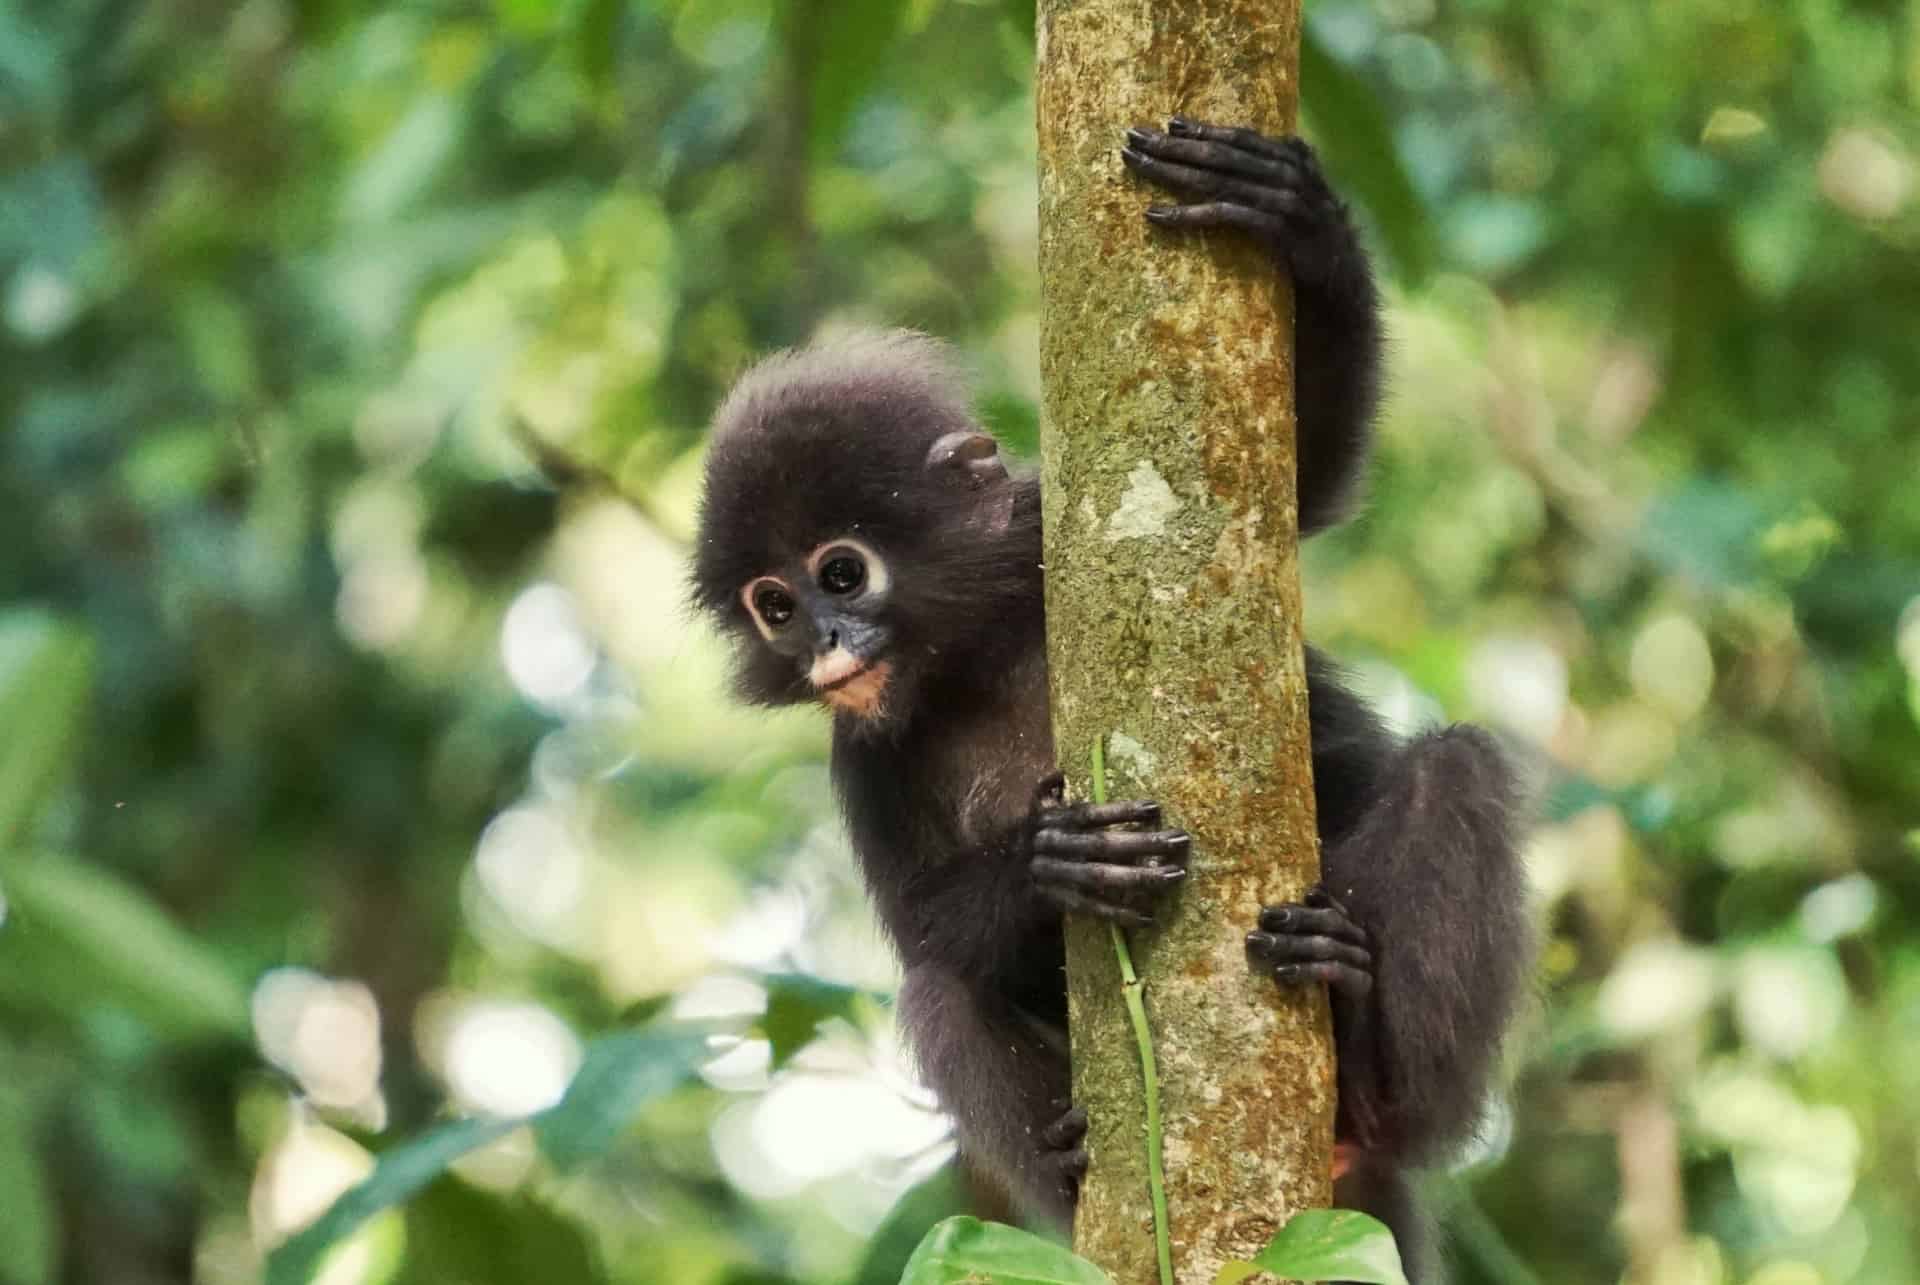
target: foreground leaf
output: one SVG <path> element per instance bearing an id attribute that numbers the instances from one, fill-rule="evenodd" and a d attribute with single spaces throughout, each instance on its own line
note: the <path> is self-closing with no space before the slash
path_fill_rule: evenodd
<path id="1" fill-rule="evenodd" d="M 1053 1242 L 1012 1227 L 964 1216 L 947 1219 L 936 1226 L 914 1252 L 901 1279 L 901 1285 L 1054 1285 L 1112 1285 L 1111 1279 L 1099 1268 Z"/>
<path id="2" fill-rule="evenodd" d="M 1294 1215 L 1252 1262 L 1238 1261 L 1227 1264 L 1215 1277 L 1214 1285 L 1235 1285 L 1262 1271 L 1301 1281 L 1341 1280 L 1376 1285 L 1408 1285 L 1393 1234 L 1384 1224 L 1365 1214 L 1347 1210 L 1306 1210 Z"/>

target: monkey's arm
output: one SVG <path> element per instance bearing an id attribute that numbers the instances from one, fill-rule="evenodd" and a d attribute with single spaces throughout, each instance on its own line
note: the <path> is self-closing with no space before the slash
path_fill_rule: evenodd
<path id="1" fill-rule="evenodd" d="M 1323 852 L 1323 890 L 1300 905 L 1269 907 L 1248 943 L 1282 983 L 1321 980 L 1330 983 L 1336 1021 L 1342 1125 L 1360 1144 L 1385 1156 L 1419 1163 L 1471 1133 L 1532 953 L 1522 871 L 1515 849 L 1515 785 L 1503 756 L 1486 732 L 1462 726 L 1417 738 L 1381 763 L 1371 806 Z"/>
<path id="2" fill-rule="evenodd" d="M 1019 1206 L 1064 1224 L 1070 1220 L 1077 1182 L 1087 1163 L 1078 1138 L 1054 1133 L 1069 1086 L 1065 1031 L 1026 1015 L 991 991 L 937 963 L 910 967 L 903 980 L 898 1007 L 924 1079 L 953 1119 L 962 1160 L 973 1170 L 1001 1185 Z"/>
<path id="3" fill-rule="evenodd" d="M 1142 127 L 1129 130 L 1123 160 L 1143 177 L 1198 204 L 1149 207 L 1147 217 L 1161 227 L 1192 229 L 1230 228 L 1249 233 L 1268 246 L 1292 277 L 1296 303 L 1295 354 L 1299 527 L 1304 535 L 1331 525 L 1344 514 L 1365 465 L 1379 393 L 1381 345 L 1378 296 L 1370 265 L 1346 208 L 1329 186 L 1312 149 L 1299 138 L 1269 139 L 1252 130 L 1211 125 L 1175 117 L 1164 131 Z"/>

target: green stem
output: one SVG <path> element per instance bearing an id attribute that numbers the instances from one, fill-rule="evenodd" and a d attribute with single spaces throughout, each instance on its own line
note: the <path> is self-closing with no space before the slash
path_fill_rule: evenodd
<path id="1" fill-rule="evenodd" d="M 1134 969 L 1127 940 L 1119 925 L 1109 924 L 1109 930 L 1123 981 L 1123 994 L 1138 1048 L 1143 1073 L 1149 1186 L 1153 1213 L 1155 1241 L 1161 1285 L 1174 1285 L 1164 1173 L 1158 1075 L 1151 1035 L 1144 1004 L 1143 989 Z M 1104 739 L 1097 739 L 1092 750 L 1092 791 L 1094 803 L 1106 802 Z"/>

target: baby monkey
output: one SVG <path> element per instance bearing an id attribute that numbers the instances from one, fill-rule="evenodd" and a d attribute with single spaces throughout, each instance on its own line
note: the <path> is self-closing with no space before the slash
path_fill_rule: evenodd
<path id="1" fill-rule="evenodd" d="M 905 968 L 898 1008 L 926 1079 L 954 1119 L 961 1160 L 1032 1215 L 1068 1222 L 1085 1165 L 1085 1114 L 1070 1108 L 1062 914 L 1144 926 L 1181 883 L 1191 841 L 1149 801 L 1066 803 L 1049 730 L 1038 479 L 1012 473 L 972 414 L 943 349 L 921 336 L 875 332 L 768 358 L 739 381 L 716 415 L 693 577 L 697 601 L 737 638 L 740 691 L 765 705 L 817 700 L 833 711 L 832 775 L 866 885 Z M 1309 647 L 1309 716 L 1324 882 L 1299 903 L 1269 906 L 1246 929 L 1250 960 L 1284 988 L 1325 983 L 1332 999 L 1338 1062 L 1337 1135 L 1352 1163 L 1336 1185 L 1336 1203 L 1370 1211 L 1393 1227 L 1415 1281 L 1438 1271 L 1406 1170 L 1439 1159 L 1472 1133 L 1530 955 L 1511 771 L 1488 735 L 1463 726 L 1398 740 Z M 1347 509 L 1366 460 L 1378 392 L 1381 340 L 1375 280 L 1349 217 L 1304 142 L 1176 118 L 1164 129 L 1129 129 L 1121 155 L 1134 174 L 1183 200 L 1147 206 L 1143 217 L 1172 232 L 1227 230 L 1265 245 L 1295 289 L 1299 516 L 1303 535 L 1331 526 Z"/>

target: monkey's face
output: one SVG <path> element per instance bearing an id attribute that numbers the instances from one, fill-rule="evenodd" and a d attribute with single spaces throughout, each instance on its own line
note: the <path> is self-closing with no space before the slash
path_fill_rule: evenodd
<path id="1" fill-rule="evenodd" d="M 766 647 L 790 660 L 814 697 L 839 712 L 867 720 L 885 716 L 894 666 L 889 654 L 895 636 L 886 619 L 892 582 L 886 560 L 867 543 L 849 536 L 824 542 L 780 568 L 749 581 L 740 591 L 740 600 Z"/>

